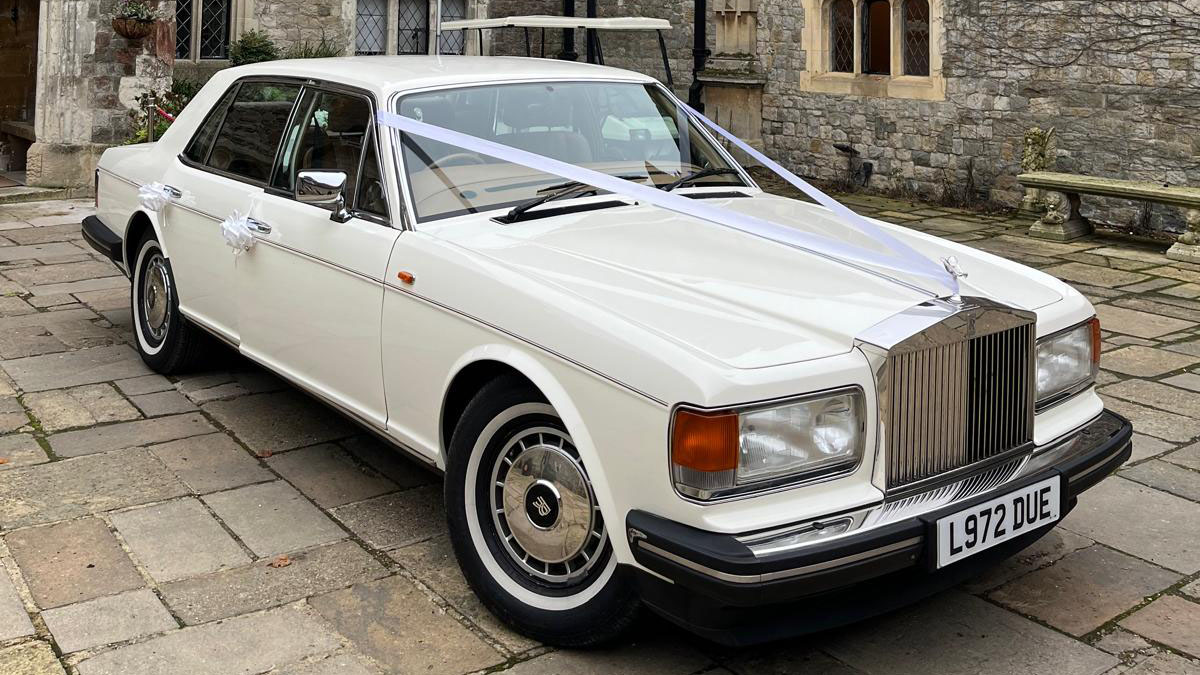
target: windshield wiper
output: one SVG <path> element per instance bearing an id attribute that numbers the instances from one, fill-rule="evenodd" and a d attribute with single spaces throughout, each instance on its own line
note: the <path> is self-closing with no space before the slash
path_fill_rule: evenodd
<path id="1" fill-rule="evenodd" d="M 538 190 L 537 196 L 516 205 L 503 216 L 495 219 L 507 224 L 518 222 L 527 211 L 550 201 L 571 195 L 580 195 L 599 192 L 598 188 L 576 181 L 567 181 Z M 622 175 L 613 177 L 629 180 L 646 179 L 647 175 Z"/>
<path id="2" fill-rule="evenodd" d="M 660 189 L 668 192 L 688 183 L 702 178 L 721 175 L 738 174 L 737 170 L 730 168 L 707 168 L 695 171 L 683 176 L 668 184 L 661 186 Z"/>

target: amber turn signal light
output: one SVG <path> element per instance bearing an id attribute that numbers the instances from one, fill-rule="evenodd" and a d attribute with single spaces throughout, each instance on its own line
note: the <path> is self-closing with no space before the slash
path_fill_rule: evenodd
<path id="1" fill-rule="evenodd" d="M 1091 331 L 1091 354 L 1093 366 L 1098 366 L 1100 360 L 1101 348 L 1101 335 L 1100 322 L 1097 317 L 1093 317 L 1089 322 Z"/>
<path id="2" fill-rule="evenodd" d="M 703 472 L 731 471 L 737 469 L 739 439 L 738 416 L 732 413 L 708 414 L 678 409 L 675 416 L 671 445 L 672 461 L 675 465 Z"/>

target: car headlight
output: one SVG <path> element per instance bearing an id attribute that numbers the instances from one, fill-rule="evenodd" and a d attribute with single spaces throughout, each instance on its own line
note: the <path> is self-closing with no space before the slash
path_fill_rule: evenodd
<path id="1" fill-rule="evenodd" d="M 704 500 L 761 490 L 852 470 L 857 467 L 863 455 L 865 430 L 863 394 L 856 388 L 817 395 L 774 405 L 718 412 L 678 409 L 675 414 L 671 437 L 672 474 L 677 490 L 687 496 Z"/>
<path id="2" fill-rule="evenodd" d="M 1065 399 L 1092 384 L 1097 376 L 1100 350 L 1100 331 L 1098 319 L 1093 318 L 1083 323 L 1042 338 L 1037 343 L 1036 388 L 1036 408 L 1042 408 Z"/>

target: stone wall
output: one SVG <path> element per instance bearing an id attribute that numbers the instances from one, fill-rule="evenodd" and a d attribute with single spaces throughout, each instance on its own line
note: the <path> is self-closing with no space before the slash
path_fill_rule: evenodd
<path id="1" fill-rule="evenodd" d="M 247 0 L 247 12 L 251 20 L 245 28 L 257 28 L 265 32 L 283 49 L 291 45 L 303 42 L 318 43 L 323 37 L 328 41 L 347 46 L 347 53 L 352 55 L 355 8 L 355 0 Z"/>
<path id="2" fill-rule="evenodd" d="M 1023 133 L 1032 126 L 1057 129 L 1057 170 L 1111 177 L 1194 184 L 1200 182 L 1200 100 L 1174 101 L 1171 93 L 1200 87 L 1200 38 L 1111 52 L 1092 50 L 1071 54 L 1070 46 L 1083 46 L 1096 35 L 1075 3 L 1054 3 L 1061 14 L 1044 29 L 1066 48 L 1061 54 L 1046 53 L 1049 43 L 1034 36 L 997 38 L 1005 18 L 994 11 L 1001 3 L 948 0 L 945 7 L 944 73 L 947 91 L 943 102 L 813 94 L 796 85 L 794 75 L 803 70 L 804 51 L 793 38 L 806 17 L 789 14 L 792 3 L 763 0 L 765 24 L 760 30 L 760 47 L 775 51 L 764 63 L 769 75 L 763 112 L 768 149 L 808 175 L 832 181 L 845 178 L 847 159 L 831 147 L 834 142 L 850 143 L 876 165 L 873 188 L 936 197 L 970 188 L 975 199 L 1015 205 L 1023 193 L 1014 178 L 1019 171 Z M 1139 204 L 1085 199 L 1091 217 L 1128 226 L 1143 216 Z M 1160 208 L 1154 219 L 1170 227 L 1180 225 L 1179 214 Z M 1039 61 L 1077 56 L 1077 62 L 1064 68 L 1038 65 Z M 1161 17 L 1171 20 L 1167 6 Z"/>
<path id="3" fill-rule="evenodd" d="M 132 133 L 128 111 L 136 105 L 135 97 L 151 88 L 160 89 L 169 86 L 175 44 L 169 22 L 159 21 L 156 32 L 141 41 L 131 41 L 114 34 L 110 23 L 116 0 L 42 0 L 39 28 L 41 50 L 38 65 L 35 126 L 36 139 L 27 156 L 28 184 L 46 186 L 91 186 L 94 164 L 105 147 L 125 140 Z M 167 16 L 173 15 L 173 2 L 161 2 L 159 8 Z"/>

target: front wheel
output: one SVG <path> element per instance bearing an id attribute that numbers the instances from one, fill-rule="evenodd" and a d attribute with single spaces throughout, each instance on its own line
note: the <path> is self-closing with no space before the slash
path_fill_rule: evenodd
<path id="1" fill-rule="evenodd" d="M 178 308 L 177 289 L 170 265 L 158 241 L 150 233 L 138 245 L 131 290 L 131 307 L 136 346 L 144 362 L 154 370 L 165 375 L 185 370 L 201 359 L 207 345 L 207 337 L 181 314 Z"/>
<path id="2" fill-rule="evenodd" d="M 598 507 L 590 479 L 568 431 L 552 407 L 527 382 L 515 377 L 498 379 L 482 388 L 468 405 L 453 434 L 447 465 L 445 496 L 450 533 L 458 561 L 469 584 L 493 614 L 527 636 L 549 644 L 568 647 L 594 646 L 620 635 L 635 619 L 640 605 L 633 590 L 618 571 L 607 526 Z"/>

